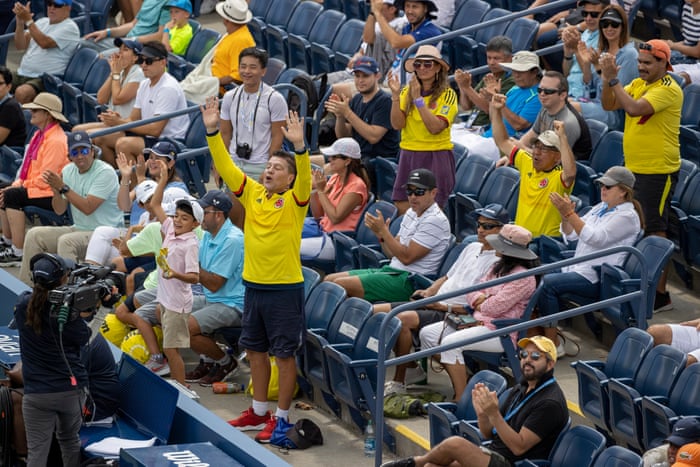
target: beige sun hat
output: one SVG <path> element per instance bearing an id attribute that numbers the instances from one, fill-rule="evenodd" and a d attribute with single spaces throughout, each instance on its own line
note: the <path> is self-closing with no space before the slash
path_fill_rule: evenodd
<path id="1" fill-rule="evenodd" d="M 415 60 L 422 60 L 427 59 L 435 61 L 439 63 L 442 67 L 444 71 L 449 71 L 449 65 L 442 57 L 439 51 L 435 46 L 431 45 L 424 45 L 419 47 L 417 51 L 415 56 L 411 58 L 406 60 L 405 65 L 405 70 L 410 73 L 413 73 L 415 71 L 413 65 Z"/>
<path id="2" fill-rule="evenodd" d="M 54 119 L 67 123 L 68 119 L 62 114 L 62 102 L 60 98 L 52 93 L 42 92 L 36 96 L 33 102 L 25 104 L 23 104 L 23 108 L 28 109 L 38 109 L 47 111 Z"/>
<path id="3" fill-rule="evenodd" d="M 248 3 L 244 0 L 225 0 L 227 1 L 216 3 L 216 12 L 223 18 L 237 24 L 248 24 L 254 16 L 248 7 Z"/>

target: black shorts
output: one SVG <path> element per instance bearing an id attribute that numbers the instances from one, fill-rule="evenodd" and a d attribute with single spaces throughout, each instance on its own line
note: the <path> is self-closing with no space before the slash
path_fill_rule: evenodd
<path id="1" fill-rule="evenodd" d="M 445 316 L 445 312 L 431 309 L 422 308 L 414 310 L 418 315 L 419 320 L 418 329 L 419 330 L 428 325 L 437 322 L 443 321 Z M 394 308 L 409 302 L 392 302 L 391 305 L 392 311 Z"/>
<path id="2" fill-rule="evenodd" d="M 51 202 L 52 198 L 51 196 L 47 197 L 29 198 L 26 188 L 22 187 L 7 187 L 4 192 L 4 204 L 3 208 L 7 208 L 21 210 L 27 206 L 34 206 L 43 209 L 53 211 Z"/>
<path id="3" fill-rule="evenodd" d="M 258 289 L 248 286 L 245 293 L 244 308 L 242 323 L 242 331 L 239 344 L 242 348 L 257 352 L 268 352 L 275 357 L 284 358 L 293 357 L 301 346 L 302 340 L 302 334 L 305 327 L 304 306 L 304 288 L 274 289 Z"/>
<path id="4" fill-rule="evenodd" d="M 634 173 L 635 177 L 634 196 L 641 206 L 644 214 L 645 232 L 648 234 L 658 232 L 666 232 L 669 227 L 669 220 L 670 204 L 673 193 L 678 180 L 678 172 L 670 174 L 640 174 Z"/>

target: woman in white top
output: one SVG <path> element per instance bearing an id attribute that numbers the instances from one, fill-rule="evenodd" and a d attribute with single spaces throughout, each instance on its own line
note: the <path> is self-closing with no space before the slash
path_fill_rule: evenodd
<path id="1" fill-rule="evenodd" d="M 562 215 L 561 230 L 565 242 L 579 240 L 573 257 L 578 257 L 616 246 L 632 246 L 643 228 L 643 216 L 640 205 L 633 197 L 635 177 L 626 167 L 614 166 L 596 181 L 600 186 L 602 201 L 596 205 L 582 217 L 577 216 L 570 198 L 554 193 L 550 195 L 550 200 Z M 594 266 L 606 263 L 613 265 L 621 265 L 625 258 L 624 252 L 611 255 L 580 263 L 565 268 L 559 273 L 546 274 L 542 280 L 543 288 L 539 297 L 538 306 L 540 316 L 547 316 L 559 312 L 562 308 L 559 298 L 568 292 L 595 300 L 599 297 L 599 276 Z M 560 345 L 556 327 L 544 328 L 544 334 L 557 344 L 559 356 L 563 356 L 563 345 Z"/>

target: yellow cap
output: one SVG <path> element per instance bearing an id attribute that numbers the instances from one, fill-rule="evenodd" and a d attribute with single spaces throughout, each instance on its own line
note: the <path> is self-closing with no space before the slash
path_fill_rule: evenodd
<path id="1" fill-rule="evenodd" d="M 539 335 L 528 338 L 523 338 L 518 341 L 518 345 L 520 348 L 524 348 L 531 343 L 537 347 L 540 351 L 548 355 L 549 359 L 555 362 L 557 361 L 557 350 L 555 345 L 549 338 Z"/>

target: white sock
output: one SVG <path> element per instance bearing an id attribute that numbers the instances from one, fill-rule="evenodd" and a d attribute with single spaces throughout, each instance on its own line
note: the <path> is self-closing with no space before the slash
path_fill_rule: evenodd
<path id="1" fill-rule="evenodd" d="M 283 419 L 288 422 L 288 418 L 289 410 L 283 410 L 278 407 L 277 407 L 275 415 L 278 419 Z"/>
<path id="2" fill-rule="evenodd" d="M 2 238 L 3 242 L 8 245 L 12 245 L 12 239 L 7 237 L 8 236 L 3 235 Z"/>
<path id="3" fill-rule="evenodd" d="M 223 357 L 215 362 L 219 364 L 221 367 L 228 365 L 231 361 L 231 357 L 226 352 Z"/>
<path id="4" fill-rule="evenodd" d="M 23 249 L 16 248 L 14 245 L 12 246 L 13 252 L 16 256 L 22 256 L 23 254 Z"/>
<path id="5" fill-rule="evenodd" d="M 215 362 L 215 360 L 203 354 L 200 354 L 200 358 L 203 362 L 207 363 L 211 363 Z"/>
<path id="6" fill-rule="evenodd" d="M 252 407 L 255 414 L 259 416 L 263 416 L 267 413 L 268 409 L 268 405 L 267 401 L 263 402 L 258 401 L 254 399 L 253 399 L 252 403 Z"/>

